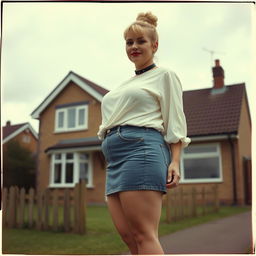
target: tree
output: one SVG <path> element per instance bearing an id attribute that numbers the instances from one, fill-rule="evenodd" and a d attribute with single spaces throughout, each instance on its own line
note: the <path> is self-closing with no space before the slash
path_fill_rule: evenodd
<path id="1" fill-rule="evenodd" d="M 36 157 L 27 149 L 21 146 L 18 141 L 13 140 L 7 143 L 6 148 L 3 153 L 3 183 L 4 187 L 17 186 L 20 188 L 23 187 L 27 190 L 31 187 L 35 187 L 35 183 L 36 161 Z"/>

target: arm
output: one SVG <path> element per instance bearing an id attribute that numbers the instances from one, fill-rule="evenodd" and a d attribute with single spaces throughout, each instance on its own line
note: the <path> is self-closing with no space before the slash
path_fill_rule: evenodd
<path id="1" fill-rule="evenodd" d="M 170 150 L 172 154 L 171 156 L 172 160 L 168 168 L 167 188 L 172 188 L 177 186 L 179 182 L 180 176 L 180 161 L 181 149 L 185 147 L 189 144 L 191 140 L 187 136 L 187 127 L 185 115 L 183 108 L 183 95 L 182 86 L 179 79 L 175 73 L 171 71 L 167 71 L 163 76 L 159 83 L 159 88 L 161 97 L 160 99 L 160 103 L 164 126 L 166 132 L 164 137 L 165 141 L 169 144 Z"/>
<path id="2" fill-rule="evenodd" d="M 178 186 L 178 184 L 180 177 L 180 172 L 179 168 L 180 160 L 180 155 L 182 146 L 181 141 L 178 142 L 169 144 L 172 156 L 172 160 L 168 168 L 168 173 L 167 188 L 172 188 Z"/>

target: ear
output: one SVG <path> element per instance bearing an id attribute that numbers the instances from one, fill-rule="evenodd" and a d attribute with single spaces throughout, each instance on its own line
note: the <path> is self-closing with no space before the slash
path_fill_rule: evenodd
<path id="1" fill-rule="evenodd" d="M 158 47 L 158 41 L 154 42 L 156 43 L 153 43 L 152 47 L 153 45 L 153 52 L 155 53 L 157 51 Z"/>

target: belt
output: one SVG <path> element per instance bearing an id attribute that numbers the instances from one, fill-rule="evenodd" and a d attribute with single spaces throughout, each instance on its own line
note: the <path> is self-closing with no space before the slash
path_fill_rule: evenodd
<path id="1" fill-rule="evenodd" d="M 106 130 L 104 138 L 105 137 L 109 134 L 109 133 L 113 131 L 117 131 L 120 130 L 121 126 L 123 128 L 128 127 L 135 127 L 143 129 L 152 130 L 158 131 L 159 133 L 159 131 L 154 128 L 148 127 L 143 127 L 145 126 L 141 127 L 129 125 L 122 125 L 124 126 L 117 125 L 119 126 L 116 126 L 112 128 Z"/>
<path id="2" fill-rule="evenodd" d="M 116 126 L 112 128 L 106 130 L 105 135 L 106 137 L 110 132 L 115 131 L 121 128 L 119 127 L 121 126 Z"/>

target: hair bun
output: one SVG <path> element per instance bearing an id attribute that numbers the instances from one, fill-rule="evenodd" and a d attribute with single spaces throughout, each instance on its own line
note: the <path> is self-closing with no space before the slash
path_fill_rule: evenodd
<path id="1" fill-rule="evenodd" d="M 156 27 L 157 26 L 157 22 L 158 18 L 150 12 L 146 12 L 148 13 L 139 13 L 136 20 L 139 21 L 147 22 L 148 23 Z"/>

